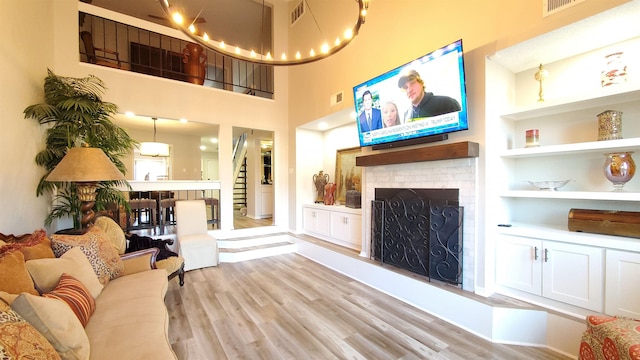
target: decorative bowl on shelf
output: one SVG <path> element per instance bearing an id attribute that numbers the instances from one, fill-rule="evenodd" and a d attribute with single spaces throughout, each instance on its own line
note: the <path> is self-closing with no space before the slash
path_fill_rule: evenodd
<path id="1" fill-rule="evenodd" d="M 541 191 L 556 191 L 571 181 L 572 180 L 563 180 L 559 181 L 528 181 L 531 185 L 537 188 Z"/>

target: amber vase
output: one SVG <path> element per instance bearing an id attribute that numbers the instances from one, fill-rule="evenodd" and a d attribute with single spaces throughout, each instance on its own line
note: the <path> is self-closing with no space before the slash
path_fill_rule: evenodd
<path id="1" fill-rule="evenodd" d="M 189 42 L 183 50 L 183 62 L 185 63 L 184 70 L 187 75 L 187 81 L 191 83 L 200 85 L 204 84 L 204 80 L 206 75 L 207 65 L 207 58 L 203 48 L 201 45 Z"/>
<path id="2" fill-rule="evenodd" d="M 604 154 L 606 158 L 603 169 L 606 178 L 613 183 L 614 189 L 613 191 L 623 191 L 623 186 L 634 177 L 636 167 L 631 155 L 634 152 L 621 152 L 619 153 L 610 153 Z"/>

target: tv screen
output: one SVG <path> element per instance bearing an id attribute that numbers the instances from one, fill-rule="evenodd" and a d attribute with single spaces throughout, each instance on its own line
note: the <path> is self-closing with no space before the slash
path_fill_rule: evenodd
<path id="1" fill-rule="evenodd" d="M 468 129 L 467 105 L 463 56 L 462 39 L 452 43 L 354 87 L 353 92 L 356 111 L 360 146 L 366 146 L 382 144 L 399 144 L 407 140 L 445 134 Z"/>

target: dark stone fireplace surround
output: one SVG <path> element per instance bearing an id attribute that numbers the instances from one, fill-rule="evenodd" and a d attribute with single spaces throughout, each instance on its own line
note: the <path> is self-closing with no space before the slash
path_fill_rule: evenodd
<path id="1" fill-rule="evenodd" d="M 444 189 L 455 188 L 459 189 L 459 206 L 464 209 L 463 218 L 464 257 L 462 266 L 463 270 L 463 278 L 462 285 L 464 290 L 475 291 L 475 265 L 477 233 L 476 224 L 476 201 L 478 184 L 477 173 L 477 167 L 479 152 L 479 144 L 471 142 L 451 143 L 408 148 L 402 150 L 366 153 L 356 158 L 356 165 L 363 168 L 362 208 L 363 212 L 364 234 L 361 256 L 369 257 L 372 255 L 371 242 L 372 213 L 371 204 L 375 197 L 375 188 L 427 188 Z"/>

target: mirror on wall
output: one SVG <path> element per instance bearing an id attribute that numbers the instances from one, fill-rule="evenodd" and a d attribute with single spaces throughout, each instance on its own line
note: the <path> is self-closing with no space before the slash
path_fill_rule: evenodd
<path id="1" fill-rule="evenodd" d="M 274 194 L 273 185 L 278 180 L 274 176 L 273 145 L 273 131 L 237 127 L 233 127 L 233 166 L 234 192 L 233 196 L 234 208 L 234 229 L 249 228 L 272 225 L 274 213 Z"/>
<path id="2" fill-rule="evenodd" d="M 158 117 L 118 114 L 113 121 L 126 131 L 132 138 L 141 143 L 159 143 L 168 145 L 168 156 L 159 155 L 152 153 L 146 154 L 143 147 L 137 149 L 124 160 L 127 165 L 126 180 L 150 181 L 173 180 L 219 180 L 218 151 L 218 125 Z"/>

